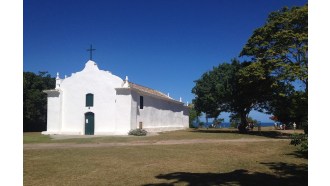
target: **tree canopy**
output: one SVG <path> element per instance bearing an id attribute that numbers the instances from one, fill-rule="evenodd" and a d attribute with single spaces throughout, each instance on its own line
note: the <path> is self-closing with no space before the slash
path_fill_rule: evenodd
<path id="1" fill-rule="evenodd" d="M 231 64 L 224 63 L 203 74 L 201 78 L 195 81 L 196 85 L 192 90 L 196 97 L 193 101 L 195 108 L 198 112 L 202 112 L 215 118 L 222 112 L 231 112 L 237 118 L 239 115 L 241 124 L 239 130 L 243 132 L 246 125 L 249 112 L 253 109 L 270 114 L 274 114 L 280 121 L 287 122 L 292 120 L 297 121 L 307 120 L 307 115 L 308 65 L 308 5 L 300 7 L 294 7 L 290 9 L 286 7 L 278 11 L 270 13 L 265 25 L 255 30 L 240 53 L 240 57 L 244 57 L 247 61 L 241 63 L 237 60 L 232 60 Z M 295 90 L 294 84 L 298 81 L 302 82 L 305 86 L 305 90 Z"/>
<path id="2" fill-rule="evenodd" d="M 202 112 L 216 119 L 221 112 L 229 112 L 237 114 L 240 116 L 241 126 L 240 131 L 244 132 L 247 122 L 248 115 L 252 109 L 261 109 L 262 104 L 270 93 L 269 85 L 270 83 L 269 79 L 260 80 L 262 79 L 250 79 L 245 81 L 241 81 L 240 71 L 251 64 L 250 62 L 246 62 L 240 63 L 237 59 L 233 59 L 231 64 L 223 63 L 216 67 L 214 67 L 211 71 L 204 73 L 200 79 L 195 81 L 197 85 L 191 90 L 196 96 L 193 101 L 195 108 L 198 112 Z"/>
<path id="3" fill-rule="evenodd" d="M 272 77 L 274 80 L 271 86 L 273 94 L 267 102 L 265 107 L 268 112 L 273 114 L 277 117 L 279 121 L 284 122 L 295 121 L 299 123 L 307 120 L 308 106 L 308 33 L 308 5 L 300 7 L 294 7 L 290 9 L 286 7 L 278 11 L 270 13 L 265 25 L 255 30 L 242 50 L 239 56 L 251 57 L 254 64 L 240 71 L 244 79 L 251 79 L 251 76 L 260 79 Z M 301 82 L 305 85 L 304 91 L 295 89 L 294 83 Z"/>
<path id="4" fill-rule="evenodd" d="M 40 131 L 46 129 L 47 111 L 47 95 L 41 91 L 48 89 L 52 89 L 55 88 L 55 78 L 52 78 L 48 72 L 40 72 L 36 74 L 32 72 L 23 72 L 23 131 Z"/>
<path id="5" fill-rule="evenodd" d="M 280 80 L 291 82 L 297 80 L 302 81 L 305 85 L 306 92 L 308 87 L 308 11 L 308 6 L 307 5 L 300 7 L 294 7 L 290 9 L 285 7 L 279 11 L 272 12 L 268 18 L 265 25 L 255 30 L 242 50 L 240 56 L 250 57 L 256 63 L 251 67 L 259 69 L 253 73 L 262 77 L 261 68 L 264 72 L 264 74 L 275 76 Z M 252 71 L 247 69 L 250 73 Z"/>

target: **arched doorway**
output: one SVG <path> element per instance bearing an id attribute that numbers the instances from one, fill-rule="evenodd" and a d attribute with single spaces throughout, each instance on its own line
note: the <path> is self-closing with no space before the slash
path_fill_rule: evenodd
<path id="1" fill-rule="evenodd" d="M 89 112 L 85 113 L 85 135 L 94 135 L 94 113 L 92 112 Z"/>

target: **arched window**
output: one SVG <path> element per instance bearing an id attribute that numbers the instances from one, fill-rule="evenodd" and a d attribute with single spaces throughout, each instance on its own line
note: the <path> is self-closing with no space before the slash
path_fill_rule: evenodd
<path id="1" fill-rule="evenodd" d="M 86 107 L 92 107 L 93 105 L 93 94 L 89 93 L 87 94 L 86 95 Z"/>

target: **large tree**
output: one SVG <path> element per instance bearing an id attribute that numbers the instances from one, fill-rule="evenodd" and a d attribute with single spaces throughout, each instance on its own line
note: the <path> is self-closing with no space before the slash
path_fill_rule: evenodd
<path id="1" fill-rule="evenodd" d="M 246 81 L 241 81 L 240 70 L 252 64 L 249 62 L 240 63 L 238 60 L 234 59 L 231 64 L 225 63 L 221 64 L 217 67 L 214 67 L 212 71 L 204 73 L 200 79 L 195 82 L 196 84 L 192 91 L 196 96 L 193 102 L 197 110 L 215 118 L 222 112 L 230 112 L 239 115 L 241 123 L 239 128 L 240 132 L 246 132 L 247 120 L 249 114 L 252 109 L 258 109 L 262 108 L 262 104 L 269 94 L 269 90 L 270 84 L 269 79 L 262 80 L 244 79 Z"/>
<path id="2" fill-rule="evenodd" d="M 306 121 L 308 109 L 307 103 L 308 91 L 308 5 L 300 7 L 294 7 L 290 9 L 286 7 L 278 11 L 270 13 L 265 25 L 255 30 L 240 54 L 240 56 L 249 57 L 254 63 L 240 71 L 242 82 L 250 79 L 261 80 L 272 78 L 273 80 L 271 87 L 273 95 L 267 100 L 265 100 L 264 105 L 268 112 L 273 114 L 278 117 L 280 121 L 287 122 L 292 121 L 301 122 Z M 303 84 L 305 88 L 303 91 L 294 88 L 299 83 Z"/>
<path id="3" fill-rule="evenodd" d="M 36 74 L 32 72 L 23 72 L 23 131 L 40 131 L 46 129 L 47 99 L 47 95 L 41 91 L 48 89 L 52 89 L 55 88 L 55 78 L 53 78 L 46 72 L 40 72 Z"/>
<path id="4" fill-rule="evenodd" d="M 196 84 L 192 91 L 197 97 L 193 101 L 194 108 L 196 112 L 197 112 L 199 116 L 201 113 L 205 113 L 206 117 L 209 118 L 217 118 L 221 111 L 219 109 L 217 101 L 214 93 L 215 91 L 214 82 L 215 80 L 212 71 L 211 71 L 204 73 L 200 79 L 195 81 Z"/>
<path id="5" fill-rule="evenodd" d="M 308 83 L 308 76 L 307 72 L 308 66 L 308 6 L 307 5 L 300 7 L 294 7 L 290 9 L 286 7 L 278 11 L 272 12 L 269 16 L 264 26 L 261 27 L 255 30 L 240 54 L 240 56 L 245 56 L 250 57 L 255 62 L 254 67 L 258 67 L 263 69 L 266 75 L 276 76 L 280 80 L 289 83 L 297 80 L 302 82 L 305 86 L 305 90 L 307 93 Z M 259 70 L 255 73 L 261 72 Z"/>

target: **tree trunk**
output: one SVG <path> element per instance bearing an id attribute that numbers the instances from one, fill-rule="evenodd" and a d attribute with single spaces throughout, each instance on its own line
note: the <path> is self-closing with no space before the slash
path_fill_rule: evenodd
<path id="1" fill-rule="evenodd" d="M 246 130 L 247 124 L 247 118 L 245 113 L 243 112 L 241 113 L 239 113 L 241 121 L 241 122 L 238 128 L 240 134 L 241 133 L 247 133 L 247 128 Z"/>
<path id="2" fill-rule="evenodd" d="M 205 127 L 208 128 L 208 117 L 206 115 L 206 120 Z"/>

